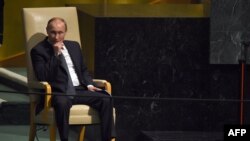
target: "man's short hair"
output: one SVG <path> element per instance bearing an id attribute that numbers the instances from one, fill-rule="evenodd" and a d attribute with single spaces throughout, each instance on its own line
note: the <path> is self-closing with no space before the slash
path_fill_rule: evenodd
<path id="1" fill-rule="evenodd" d="M 54 17 L 52 18 L 48 21 L 46 29 L 48 29 L 49 26 L 51 22 L 56 21 L 54 20 L 59 20 L 63 22 L 65 26 L 65 31 L 67 31 L 67 25 L 66 21 L 62 18 L 58 17 Z"/>

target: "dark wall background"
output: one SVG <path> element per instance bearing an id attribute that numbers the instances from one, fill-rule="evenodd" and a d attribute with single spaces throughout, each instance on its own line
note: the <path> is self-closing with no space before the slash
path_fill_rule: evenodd
<path id="1" fill-rule="evenodd" d="M 155 130 L 182 130 L 211 131 L 222 131 L 225 123 L 239 123 L 239 103 L 234 101 L 227 101 L 227 99 L 239 99 L 240 65 L 218 65 L 209 63 L 209 53 L 210 18 L 96 18 L 95 39 L 96 37 L 95 56 L 95 77 L 109 80 L 112 84 L 115 103 L 117 110 L 117 125 L 119 129 L 136 130 Z M 159 98 L 153 100 L 148 98 Z"/>
<path id="2" fill-rule="evenodd" d="M 249 15 L 249 2 L 246 0 L 212 0 L 211 5 L 211 13 L 209 18 L 170 18 L 166 17 L 152 18 L 141 18 L 135 17 L 131 18 L 105 17 L 94 17 L 95 29 L 94 33 L 95 37 L 95 67 L 94 72 L 95 78 L 100 78 L 108 80 L 112 83 L 114 102 L 117 112 L 117 124 L 118 131 L 123 130 L 119 135 L 132 132 L 136 136 L 137 132 L 146 131 L 202 131 L 223 132 L 224 124 L 240 124 L 240 105 L 239 101 L 240 96 L 241 68 L 238 60 L 249 60 L 248 49 L 245 52 L 242 42 L 248 41 L 249 29 L 248 19 Z M 247 66 L 245 76 L 245 99 L 249 99 L 250 91 L 248 87 L 250 79 L 249 70 L 249 66 Z M 244 123 L 249 124 L 249 102 L 244 102 Z M 129 140 L 134 140 L 126 136 L 125 138 Z"/>

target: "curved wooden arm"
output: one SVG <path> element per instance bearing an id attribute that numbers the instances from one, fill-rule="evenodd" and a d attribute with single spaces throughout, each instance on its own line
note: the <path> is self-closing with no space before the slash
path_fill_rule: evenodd
<path id="1" fill-rule="evenodd" d="M 45 90 L 45 99 L 44 108 L 47 109 L 51 107 L 51 98 L 52 90 L 50 84 L 47 82 L 42 82 L 34 81 L 30 81 L 32 82 L 28 82 L 28 84 L 29 88 L 36 89 L 41 89 Z"/>
<path id="2" fill-rule="evenodd" d="M 111 87 L 111 83 L 105 80 L 99 79 L 93 79 L 93 81 L 97 87 L 99 87 L 104 88 L 110 95 L 112 91 Z"/>

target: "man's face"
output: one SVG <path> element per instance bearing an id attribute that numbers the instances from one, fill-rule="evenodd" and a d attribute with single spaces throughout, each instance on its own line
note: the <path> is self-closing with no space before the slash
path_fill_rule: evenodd
<path id="1" fill-rule="evenodd" d="M 64 22 L 63 22 L 59 20 L 55 20 L 53 21 L 48 25 L 47 30 L 48 37 L 49 41 L 53 43 L 53 44 L 63 42 L 66 32 L 66 30 Z"/>

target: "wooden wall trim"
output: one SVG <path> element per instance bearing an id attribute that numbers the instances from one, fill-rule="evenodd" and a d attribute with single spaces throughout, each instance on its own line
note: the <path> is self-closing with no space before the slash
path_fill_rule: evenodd
<path id="1" fill-rule="evenodd" d="M 1 60 L 0 61 L 0 66 L 3 67 L 26 67 L 26 59 L 25 52 L 21 52 L 19 53 L 18 53 L 14 55 L 8 57 Z"/>

